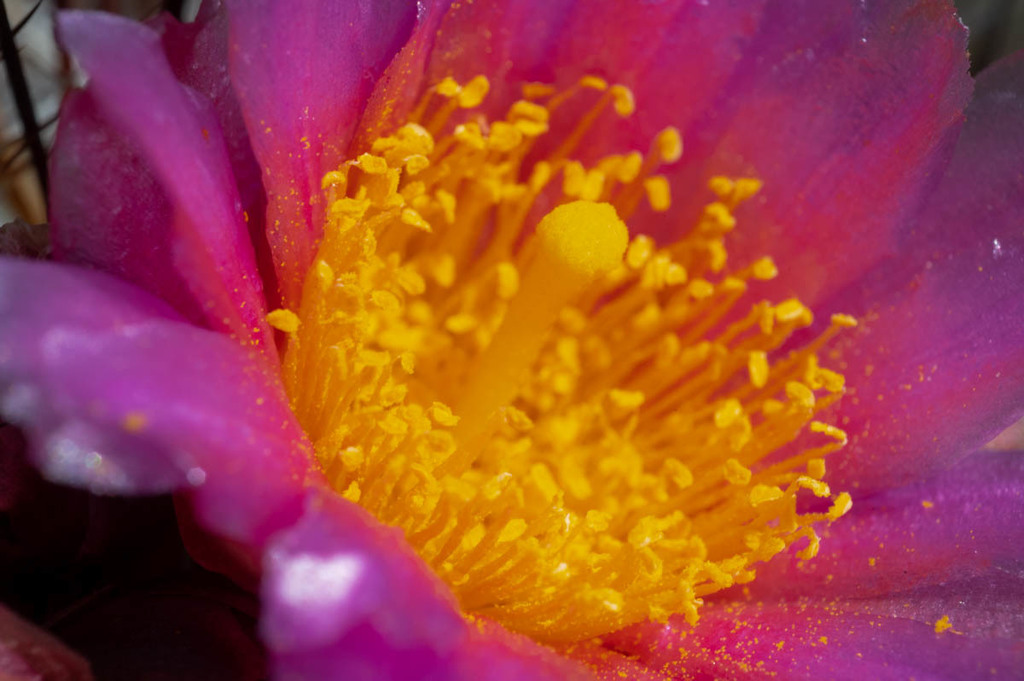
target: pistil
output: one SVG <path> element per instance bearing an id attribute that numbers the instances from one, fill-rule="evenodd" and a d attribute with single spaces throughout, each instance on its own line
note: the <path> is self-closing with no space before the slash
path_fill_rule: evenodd
<path id="1" fill-rule="evenodd" d="M 468 444 L 485 431 L 488 418 L 500 407 L 512 404 L 516 395 L 562 310 L 576 299 L 588 286 L 620 265 L 628 242 L 627 228 L 610 205 L 585 201 L 576 201 L 559 206 L 546 215 L 537 226 L 534 256 L 526 267 L 517 293 L 510 303 L 501 325 L 486 348 L 473 362 L 468 372 L 468 379 L 455 410 L 461 420 L 454 432 L 459 443 Z"/>

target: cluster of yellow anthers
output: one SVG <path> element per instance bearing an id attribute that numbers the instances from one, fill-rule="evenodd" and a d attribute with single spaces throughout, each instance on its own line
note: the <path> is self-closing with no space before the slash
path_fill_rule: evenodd
<path id="1" fill-rule="evenodd" d="M 488 121 L 477 110 L 489 88 L 484 77 L 461 86 L 449 78 L 429 90 L 405 125 L 323 179 L 327 210 L 325 234 L 297 311 L 277 310 L 268 319 L 289 337 L 283 368 L 293 408 L 311 438 L 330 482 L 340 493 L 404 532 L 410 544 L 452 589 L 465 612 L 493 618 L 509 628 L 548 642 L 580 641 L 642 619 L 680 612 L 695 623 L 702 596 L 754 578 L 754 568 L 803 538 L 802 558 L 815 556 L 819 542 L 811 523 L 839 517 L 851 506 L 848 494 L 833 495 L 823 481 L 824 455 L 845 443 L 844 432 L 813 419 L 843 393 L 843 377 L 819 366 L 815 354 L 835 331 L 855 321 L 840 314 L 819 338 L 769 365 L 768 357 L 796 329 L 810 325 L 812 313 L 797 300 L 753 304 L 745 315 L 736 312 L 750 281 L 776 276 L 770 258 L 727 274 L 723 238 L 734 226 L 733 209 L 760 189 L 758 180 L 715 177 L 709 186 L 717 197 L 690 232 L 663 249 L 647 236 L 628 237 L 624 223 L 643 199 L 658 213 L 670 207 L 669 183 L 654 170 L 681 157 L 682 141 L 671 127 L 656 136 L 650 152 L 607 156 L 588 168 L 570 157 L 588 129 L 610 107 L 625 117 L 635 108 L 629 90 L 589 76 L 561 93 L 542 85 L 529 85 L 502 120 Z M 588 96 L 596 101 L 566 136 L 539 148 L 551 118 Z M 795 507 L 799 490 L 833 500 L 828 512 L 800 514 Z"/>

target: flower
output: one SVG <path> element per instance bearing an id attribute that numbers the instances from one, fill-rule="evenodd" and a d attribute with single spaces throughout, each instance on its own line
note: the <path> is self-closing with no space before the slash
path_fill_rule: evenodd
<path id="1" fill-rule="evenodd" d="M 261 574 L 262 634 L 278 678 L 386 677 L 529 678 L 758 676 L 964 677 L 1019 668 L 1020 612 L 992 605 L 1002 592 L 1019 596 L 1021 463 L 1011 454 L 968 455 L 1014 418 L 1021 402 L 1021 248 L 1020 109 L 1014 96 L 1019 60 L 1011 59 L 980 79 L 965 125 L 961 113 L 970 91 L 960 27 L 945 2 L 663 4 L 640 6 L 512 3 L 436 4 L 322 2 L 303 7 L 267 1 L 206 6 L 196 24 L 157 23 L 156 30 L 103 15 L 68 13 L 60 21 L 62 40 L 90 77 L 65 103 L 52 169 L 55 264 L 3 260 L 0 272 L 2 412 L 28 432 L 38 467 L 51 479 L 113 494 L 183 490 L 182 532 L 197 559 L 244 582 Z M 603 580 L 574 566 L 595 556 L 567 540 L 562 554 L 537 539 L 549 518 L 495 513 L 547 507 L 515 499 L 580 478 L 545 473 L 538 452 L 554 452 L 555 415 L 593 435 L 583 456 L 632 429 L 662 439 L 674 421 L 630 416 L 646 395 L 621 389 L 552 413 L 558 371 L 519 394 L 530 414 L 507 410 L 496 434 L 487 418 L 508 401 L 506 368 L 530 363 L 563 304 L 591 290 L 590 314 L 563 327 L 634 323 L 612 313 L 642 282 L 653 241 L 633 240 L 626 259 L 637 272 L 607 284 L 626 245 L 618 219 L 591 201 L 604 196 L 585 166 L 564 165 L 565 193 L 584 201 L 549 211 L 538 194 L 536 259 L 515 264 L 476 287 L 472 321 L 446 315 L 445 334 L 476 323 L 484 337 L 430 351 L 437 325 L 396 322 L 395 309 L 425 291 L 427 274 L 443 289 L 459 239 L 504 227 L 454 211 L 491 210 L 494 192 L 511 209 L 534 210 L 494 158 L 560 159 L 577 126 L 583 133 L 571 151 L 588 163 L 655 142 L 651 166 L 613 158 L 622 187 L 615 208 L 665 242 L 696 223 L 702 279 L 664 263 L 664 278 L 697 285 L 686 300 L 714 299 L 717 307 L 676 321 L 700 340 L 734 315 L 719 303 L 758 278 L 761 294 L 784 303 L 760 310 L 788 333 L 810 322 L 808 308 L 853 314 L 861 321 L 825 350 L 796 334 L 791 365 L 765 340 L 714 364 L 702 417 L 716 429 L 686 431 L 717 464 L 696 466 L 690 458 L 642 480 L 609 468 L 601 493 L 621 477 L 630 500 L 653 505 L 708 480 L 712 507 L 729 513 L 713 533 L 673 533 L 684 521 L 724 516 L 660 513 L 634 524 L 627 543 L 601 532 L 611 519 L 599 511 L 578 532 L 614 558 Z M 428 493 L 446 470 L 419 464 L 420 448 L 345 449 L 361 431 L 392 443 L 434 428 L 447 434 L 428 443 L 448 457 L 480 438 L 478 469 L 517 457 L 516 442 L 527 442 L 528 475 L 482 477 L 463 497 L 486 500 L 446 517 Z M 392 179 L 438 168 L 442 144 L 480 145 L 485 128 L 493 154 L 482 162 L 445 168 L 478 193 L 442 193 L 397 195 Z M 829 486 L 813 449 L 800 439 L 743 462 L 756 424 L 778 424 L 772 413 L 797 418 L 816 448 L 850 437 L 849 447 L 829 456 Z M 465 405 L 432 399 L 444 381 L 398 381 L 409 333 L 425 343 L 410 353 L 460 377 Z M 486 577 L 444 562 L 458 547 L 463 566 L 485 555 L 502 567 L 479 611 L 459 612 Z M 753 417 L 733 362 L 742 356 L 752 386 L 764 387 L 765 371 L 791 380 Z M 417 542 L 403 522 L 424 507 L 463 533 Z M 844 372 L 852 389 L 838 410 L 815 413 L 816 400 L 844 387 L 819 361 Z M 520 563 L 545 591 L 495 597 Z M 805 521 L 839 517 L 849 506 L 847 488 L 855 508 L 825 531 L 821 552 Z M 359 229 L 396 215 L 410 228 L 402 237 Z M 415 228 L 437 230 L 446 247 L 406 246 Z M 549 442 L 514 435 L 526 417 L 549 429 Z M 320 390 L 345 407 L 341 420 L 302 392 Z M 833 499 L 824 509 L 794 499 L 800 486 Z M 522 83 L 553 84 L 531 90 L 544 105 L 515 104 Z M 740 224 L 727 243 L 733 278 L 715 276 L 726 256 L 719 237 Z M 577 226 L 604 221 L 608 234 L 581 242 Z M 386 254 L 404 250 L 424 260 L 410 272 Z M 344 384 L 323 357 L 364 375 Z M 357 500 L 408 531 L 391 530 L 348 498 Z M 587 114 L 596 99 L 629 119 Z M 757 432 L 790 441 L 789 421 Z M 443 125 L 465 108 L 477 127 Z M 784 484 L 758 477 L 783 462 Z M 456 504 L 468 472 L 445 489 Z M 420 488 L 395 483 L 413 473 L 426 481 Z M 476 513 L 494 520 L 474 538 Z M 353 476 L 374 453 L 374 475 Z M 532 144 L 531 125 L 553 131 Z M 484 302 L 509 308 L 488 318 Z M 666 563 L 680 586 L 666 589 Z M 758 562 L 799 540 L 798 549 Z M 351 400 L 338 386 L 368 393 Z M 494 554 L 498 540 L 518 549 Z"/>

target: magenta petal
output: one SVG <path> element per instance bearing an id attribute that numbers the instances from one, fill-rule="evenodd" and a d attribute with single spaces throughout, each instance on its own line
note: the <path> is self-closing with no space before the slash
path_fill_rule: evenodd
<path id="1" fill-rule="evenodd" d="M 103 13 L 67 12 L 57 19 L 62 42 L 90 76 L 86 93 L 70 98 L 64 112 L 52 163 L 53 198 L 51 207 L 56 258 L 86 263 L 131 280 L 165 298 L 189 318 L 235 335 L 241 341 L 271 347 L 260 281 L 220 129 L 210 105 L 177 82 L 162 53 L 158 34 L 141 25 Z"/>
<path id="2" fill-rule="evenodd" d="M 4 681 L 91 681 L 93 676 L 86 661 L 63 645 L 55 638 L 21 619 L 5 607 L 0 604 L 0 678 Z"/>
<path id="3" fill-rule="evenodd" d="M 933 621 L 948 614 L 964 632 L 1024 639 L 1024 523 L 1020 522 L 1024 501 L 1024 457 L 1020 453 L 981 451 L 932 479 L 855 501 L 851 513 L 824 530 L 820 554 L 811 561 L 801 561 L 790 553 L 758 569 L 758 578 L 747 588 L 755 599 L 793 598 L 811 593 L 826 599 L 860 599 L 881 606 L 891 602 L 897 606 L 894 614 Z"/>
<path id="4" fill-rule="evenodd" d="M 829 304 L 827 309 L 857 314 L 864 323 L 840 348 L 850 393 L 839 407 L 843 425 L 852 435 L 850 447 L 835 458 L 839 464 L 831 480 L 865 489 L 896 485 L 939 468 L 982 446 L 1014 421 L 1024 410 L 1024 243 L 1024 176 L 1021 171 L 1024 154 L 1024 58 L 1019 56 L 994 66 L 977 80 L 977 96 L 967 111 L 968 119 L 953 160 L 927 211 L 902 237 L 897 256 L 881 264 Z"/>
<path id="5" fill-rule="evenodd" d="M 280 383 L 255 350 L 241 348 L 228 337 L 183 323 L 165 304 L 140 290 L 97 272 L 54 264 L 2 259 L 0 267 L 0 406 L 6 419 L 26 429 L 38 467 L 49 479 L 103 493 L 152 493 L 187 486 L 192 488 L 197 509 L 207 528 L 234 539 L 255 543 L 297 510 L 288 506 L 306 479 L 312 460 L 311 448 L 290 411 Z"/>
<path id="6" fill-rule="evenodd" d="M 734 263 L 770 254 L 780 263 L 781 277 L 771 285 L 780 294 L 798 293 L 809 305 L 840 288 L 892 248 L 895 231 L 916 212 L 947 161 L 971 87 L 965 50 L 966 35 L 949 0 L 904 0 L 890 2 L 796 0 L 742 2 L 581 3 L 568 0 L 538 2 L 460 3 L 445 18 L 431 65 L 431 79 L 452 75 L 465 79 L 481 72 L 491 76 L 498 97 L 516 95 L 515 88 L 522 80 L 557 81 L 564 87 L 583 74 L 595 73 L 632 87 L 637 101 L 637 114 L 623 122 L 609 115 L 582 146 L 594 155 L 646 148 L 654 134 L 669 124 L 681 129 L 685 148 L 681 161 L 667 170 L 673 184 L 672 218 L 643 212 L 631 221 L 632 228 L 671 237 L 693 224 L 704 204 L 713 198 L 706 188 L 707 178 L 719 174 L 754 174 L 766 182 L 761 196 L 739 213 L 739 226 L 728 244 Z"/>
<path id="7" fill-rule="evenodd" d="M 586 671 L 525 638 L 505 632 L 495 625 L 482 622 L 472 627 L 461 617 L 450 593 L 408 547 L 399 530 L 382 526 L 361 508 L 327 491 L 315 490 L 308 495 L 304 514 L 295 525 L 272 539 L 265 559 L 262 592 L 263 612 L 261 626 L 275 678 L 302 679 L 451 679 L 509 681 L 528 679 L 557 681 L 588 678 Z"/>
<path id="8" fill-rule="evenodd" d="M 241 103 L 254 150 L 265 172 L 264 179 L 269 201 L 267 228 L 284 304 L 295 305 L 306 270 L 313 257 L 321 229 L 320 184 L 324 173 L 339 166 L 373 84 L 407 37 L 416 17 L 417 4 L 403 0 L 306 3 L 298 12 L 293 2 L 278 0 L 247 0 L 227 3 L 231 46 L 230 65 L 232 82 Z"/>
<path id="9" fill-rule="evenodd" d="M 804 600 L 778 603 L 718 604 L 705 608 L 700 623 L 691 631 L 684 621 L 674 619 L 667 625 L 647 623 L 616 634 L 608 644 L 675 679 L 828 679 L 832 681 L 907 681 L 956 681 L 986 678 L 1017 678 L 1024 662 L 1024 650 L 1019 642 L 958 635 L 955 620 L 952 629 L 938 634 L 933 623 L 864 612 L 856 602 L 827 603 Z"/>

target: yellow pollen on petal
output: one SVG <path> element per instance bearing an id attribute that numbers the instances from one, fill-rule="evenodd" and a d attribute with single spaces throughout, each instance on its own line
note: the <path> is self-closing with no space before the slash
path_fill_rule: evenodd
<path id="1" fill-rule="evenodd" d="M 953 631 L 953 633 L 958 633 L 953 628 L 948 615 L 944 615 L 934 623 L 934 630 L 936 634 L 941 634 L 947 631 Z"/>
<path id="2" fill-rule="evenodd" d="M 676 128 L 664 128 L 645 150 L 622 149 L 594 159 L 592 129 L 637 109 L 629 89 L 589 75 L 562 91 L 545 84 L 526 84 L 522 98 L 496 113 L 487 101 L 489 82 L 480 76 L 464 84 L 448 77 L 426 91 L 407 122 L 323 176 L 324 234 L 296 309 L 271 311 L 267 323 L 288 335 L 282 370 L 291 406 L 312 441 L 328 482 L 340 494 L 395 528 L 449 587 L 468 617 L 486 617 L 543 642 L 564 643 L 586 640 L 648 618 L 662 621 L 675 612 L 696 624 L 705 596 L 754 580 L 759 565 L 788 550 L 809 561 L 819 552 L 818 526 L 840 518 L 852 507 L 848 493 L 833 493 L 824 480 L 827 457 L 846 443 L 847 434 L 827 419 L 846 388 L 842 375 L 821 364 L 826 342 L 857 320 L 836 314 L 815 338 L 793 349 L 787 339 L 814 323 L 813 313 L 797 299 L 766 303 L 756 289 L 779 273 L 771 258 L 733 263 L 727 248 L 739 205 L 757 195 L 760 179 L 714 176 L 704 190 L 706 206 L 692 227 L 670 222 L 672 187 L 662 168 L 683 157 L 683 140 Z M 650 227 L 662 219 L 675 241 L 630 233 L 627 226 L 644 204 Z M 805 512 L 800 500 L 817 498 L 822 512 Z"/>

